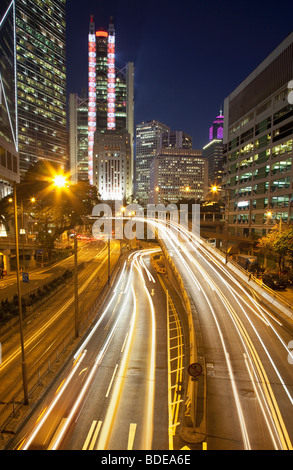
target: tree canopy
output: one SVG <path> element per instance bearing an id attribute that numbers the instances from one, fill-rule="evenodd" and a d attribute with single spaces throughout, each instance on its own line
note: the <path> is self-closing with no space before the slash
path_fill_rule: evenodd
<path id="1" fill-rule="evenodd" d="M 284 268 L 284 264 L 286 260 L 293 264 L 293 226 L 288 224 L 282 224 L 281 226 L 277 225 L 265 236 L 260 239 L 257 247 L 260 251 L 260 252 L 272 257 L 278 262 L 279 269 L 282 271 Z"/>
<path id="2" fill-rule="evenodd" d="M 92 209 L 99 201 L 97 190 L 86 181 L 79 182 L 76 184 L 72 184 L 68 181 L 63 189 L 54 186 L 54 176 L 60 173 L 60 169 L 56 165 L 43 161 L 39 161 L 28 170 L 22 182 L 16 186 L 18 207 L 18 214 L 22 206 L 23 214 L 36 223 L 37 239 L 43 248 L 49 251 L 54 247 L 55 240 L 66 230 L 70 230 L 79 225 L 83 225 L 87 217 L 92 213 Z M 1 218 L 7 227 L 8 220 L 13 220 L 13 205 L 9 200 L 8 196 L 0 202 L 0 208 Z"/>

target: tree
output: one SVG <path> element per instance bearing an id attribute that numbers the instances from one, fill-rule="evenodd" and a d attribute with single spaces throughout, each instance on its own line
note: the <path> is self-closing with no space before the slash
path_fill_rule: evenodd
<path id="1" fill-rule="evenodd" d="M 22 182 L 16 186 L 17 191 L 18 213 L 20 213 L 20 206 L 22 206 L 24 215 L 34 222 L 37 229 L 37 239 L 45 251 L 50 255 L 56 240 L 64 231 L 68 231 L 79 225 L 84 225 L 88 216 L 92 214 L 92 209 L 99 201 L 99 199 L 96 188 L 85 181 L 74 184 L 68 183 L 64 189 L 56 188 L 53 183 L 53 176 L 61 172 L 59 166 L 43 161 L 39 161 L 28 170 Z M 6 222 L 9 219 L 13 220 L 13 204 L 9 203 L 8 197 L 0 203 L 0 213 L 4 215 Z"/>
<path id="2" fill-rule="evenodd" d="M 276 259 L 281 273 L 284 269 L 285 260 L 289 260 L 293 264 L 293 226 L 286 224 L 282 224 L 282 226 L 277 225 L 265 236 L 260 239 L 257 248 L 263 253 Z"/>

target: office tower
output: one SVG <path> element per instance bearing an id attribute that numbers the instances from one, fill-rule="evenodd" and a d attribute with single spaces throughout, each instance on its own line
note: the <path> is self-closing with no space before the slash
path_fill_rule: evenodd
<path id="1" fill-rule="evenodd" d="M 80 97 L 76 94 L 72 93 L 69 98 L 69 140 L 70 162 L 71 182 L 76 183 L 79 181 L 88 181 L 88 99 L 86 96 Z"/>
<path id="2" fill-rule="evenodd" d="M 191 149 L 192 147 L 192 137 L 182 131 L 171 131 L 169 132 L 165 132 L 161 135 L 160 140 L 160 147 L 167 148 L 173 148 L 184 149 L 182 148 Z"/>
<path id="3" fill-rule="evenodd" d="M 160 141 L 161 135 L 165 132 L 169 132 L 170 128 L 166 125 L 158 121 L 153 120 L 151 121 L 143 122 L 136 126 L 136 163 L 135 194 L 139 204 L 144 205 L 148 204 L 150 193 L 150 169 L 151 163 L 156 154 L 157 149 L 160 147 Z"/>
<path id="4" fill-rule="evenodd" d="M 209 130 L 209 140 L 208 144 L 203 147 L 203 156 L 208 162 L 208 183 L 210 187 L 214 185 L 220 185 L 222 181 L 223 169 L 223 128 L 224 118 L 221 111 L 220 114 L 214 121 L 212 125 Z"/>
<path id="5" fill-rule="evenodd" d="M 176 148 L 159 148 L 157 154 L 152 160 L 150 167 L 150 203 L 158 204 L 159 203 L 165 204 L 174 203 L 184 199 L 201 199 L 203 198 L 207 175 L 207 163 L 202 157 L 202 153 L 200 150 Z"/>
<path id="6" fill-rule="evenodd" d="M 225 183 L 229 200 L 229 230 L 231 234 L 246 237 L 259 238 L 272 228 L 272 223 L 288 222 L 293 220 L 293 191 L 292 187 L 293 175 L 292 159 L 293 155 L 293 105 L 289 103 L 288 96 L 289 91 L 288 84 L 293 76 L 293 32 L 224 100 L 224 154 L 226 162 L 225 173 Z"/>
<path id="7" fill-rule="evenodd" d="M 49 6 L 35 0 L 16 0 L 17 68 L 18 90 L 19 143 L 20 167 L 22 175 L 30 165 L 40 159 L 57 162 L 64 166 L 67 162 L 66 106 L 66 61 L 65 38 L 65 0 L 51 0 Z"/>
<path id="8" fill-rule="evenodd" d="M 0 199 L 11 193 L 11 183 L 15 182 L 19 182 L 19 167 L 18 144 L 18 122 L 17 99 L 16 59 L 15 16 L 15 2 L 10 0 L 2 0 L 0 6 Z"/>
<path id="9" fill-rule="evenodd" d="M 111 130 L 119 133 L 116 135 L 122 135 L 127 131 L 130 136 L 130 142 L 132 154 L 131 163 L 131 179 L 133 174 L 133 154 L 134 132 L 134 65 L 131 61 L 122 69 L 118 68 L 116 61 L 116 40 L 113 20 L 111 17 L 108 31 L 101 29 L 96 32 L 93 17 L 91 17 L 89 36 L 89 110 L 88 125 L 89 129 L 88 136 L 89 141 L 88 161 L 89 181 L 93 184 L 94 178 L 93 159 L 93 149 L 94 135 L 95 131 L 102 131 Z"/>
<path id="10" fill-rule="evenodd" d="M 132 193 L 131 166 L 131 146 L 129 133 L 125 131 L 120 131 L 105 130 L 101 131 L 96 131 L 94 139 L 94 146 L 93 183 L 97 188 L 102 200 L 105 201 L 121 201 L 121 205 L 125 200 L 129 200 Z"/>

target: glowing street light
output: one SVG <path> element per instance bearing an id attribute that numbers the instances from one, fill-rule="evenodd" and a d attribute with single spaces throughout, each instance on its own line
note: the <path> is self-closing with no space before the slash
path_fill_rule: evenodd
<path id="1" fill-rule="evenodd" d="M 59 188 L 64 188 L 66 185 L 66 177 L 63 175 L 56 175 L 54 178 L 53 183 L 54 181 L 54 186 L 58 187 Z"/>

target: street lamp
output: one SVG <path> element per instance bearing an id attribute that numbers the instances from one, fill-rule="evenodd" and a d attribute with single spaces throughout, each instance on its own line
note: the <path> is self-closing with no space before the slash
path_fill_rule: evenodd
<path id="1" fill-rule="evenodd" d="M 77 337 L 79 336 L 78 313 L 78 270 L 77 247 L 77 234 L 75 230 L 74 237 L 74 275 L 75 307 L 75 336 Z M 62 189 L 66 188 L 67 184 L 67 177 L 62 174 L 58 174 L 54 176 L 53 181 L 53 185 L 58 188 Z"/>
<path id="2" fill-rule="evenodd" d="M 226 265 L 228 261 L 228 231 L 229 219 L 228 221 L 229 215 L 230 196 L 230 192 L 229 189 L 225 188 L 224 191 L 227 192 L 228 199 L 227 201 L 227 205 L 225 202 L 225 215 L 226 235 L 226 241 L 225 260 Z M 213 185 L 211 189 L 211 191 L 213 194 L 217 194 L 224 188 L 222 188 L 219 186 Z"/>
<path id="3" fill-rule="evenodd" d="M 17 208 L 17 200 L 16 183 L 14 183 L 14 214 L 15 236 L 16 260 L 17 289 L 18 293 L 19 316 L 20 332 L 20 338 L 22 358 L 22 373 L 23 381 L 24 399 L 24 403 L 26 406 L 29 402 L 28 390 L 27 371 L 25 354 L 24 343 L 23 325 L 22 304 L 21 292 L 20 279 L 19 251 L 19 236 L 18 231 Z"/>
<path id="4" fill-rule="evenodd" d="M 56 175 L 53 180 L 54 186 L 55 186 L 59 188 L 64 188 L 66 185 L 67 181 L 65 176 L 60 174 L 58 175 Z"/>

